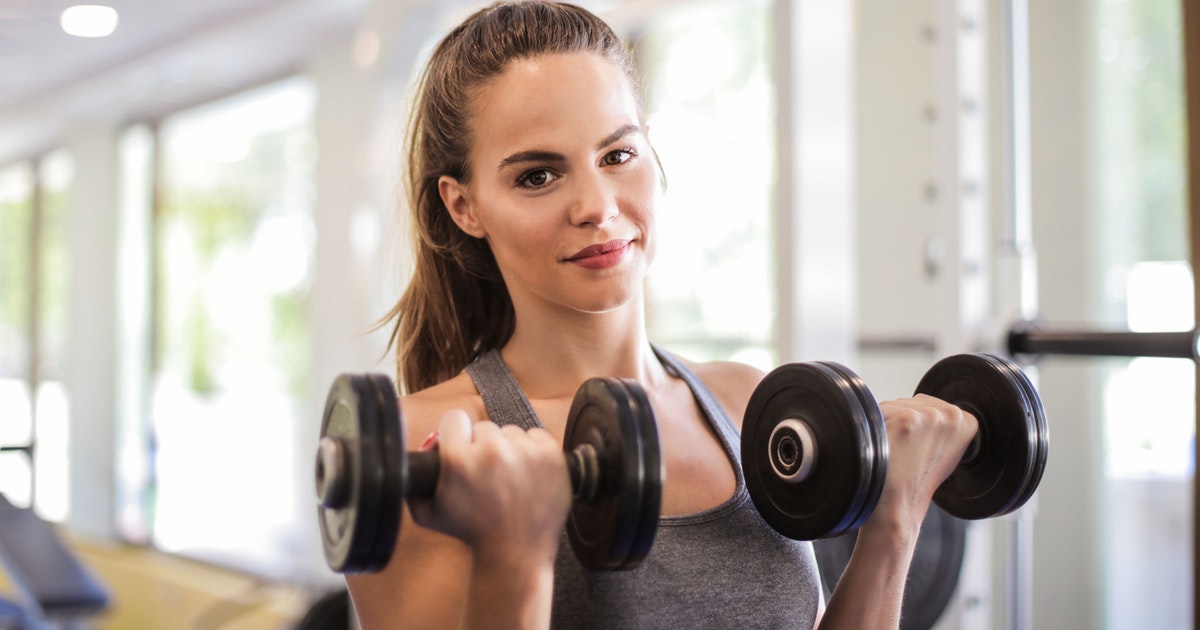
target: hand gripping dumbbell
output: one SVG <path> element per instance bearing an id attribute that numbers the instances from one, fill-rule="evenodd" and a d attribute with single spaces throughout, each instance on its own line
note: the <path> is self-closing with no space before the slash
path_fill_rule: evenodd
<path id="1" fill-rule="evenodd" d="M 766 521 L 779 532 L 798 541 L 832 537 L 858 528 L 872 514 L 883 488 L 888 460 L 886 429 L 878 403 L 863 381 L 848 368 L 832 362 L 788 363 L 770 372 L 752 394 L 744 416 L 741 445 L 743 471 L 752 500 Z M 1033 495 L 1042 477 L 1048 453 L 1048 428 L 1039 395 L 1021 369 L 1003 358 L 985 354 L 960 354 L 938 361 L 921 379 L 915 393 L 933 396 L 962 408 L 978 419 L 979 429 L 961 462 L 935 493 L 934 502 L 951 515 L 965 519 L 990 518 L 1017 510 Z"/>
<path id="2" fill-rule="evenodd" d="M 343 374 L 335 380 L 329 392 L 322 421 L 316 464 L 318 517 L 327 565 L 339 573 L 377 572 L 389 563 L 400 528 L 401 502 L 411 497 L 433 498 L 440 469 L 437 451 L 405 451 L 403 421 L 393 381 L 382 374 Z M 655 418 L 644 390 L 633 381 L 594 377 L 583 384 L 574 397 L 566 425 L 564 448 L 574 498 L 567 524 L 567 535 L 577 557 L 588 569 L 633 569 L 645 558 L 653 542 L 660 513 L 664 473 Z"/>

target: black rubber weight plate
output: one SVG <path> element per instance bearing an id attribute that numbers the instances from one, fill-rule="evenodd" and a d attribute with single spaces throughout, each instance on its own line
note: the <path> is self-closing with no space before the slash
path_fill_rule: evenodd
<path id="1" fill-rule="evenodd" d="M 934 396 L 971 412 L 980 422 L 980 447 L 978 456 L 959 465 L 935 493 L 935 502 L 952 515 L 966 519 L 990 518 L 1008 513 L 1018 507 L 1036 473 L 1038 466 L 1041 436 L 1033 406 L 1019 380 L 994 357 L 976 354 L 961 354 L 943 359 L 930 368 L 917 386 L 916 392 Z"/>
<path id="2" fill-rule="evenodd" d="M 650 401 L 643 388 L 634 381 L 621 380 L 629 395 L 630 406 L 629 410 L 630 418 L 636 428 L 635 434 L 640 442 L 640 456 L 641 480 L 637 487 L 641 494 L 637 522 L 629 553 L 619 569 L 633 569 L 640 565 L 649 553 L 655 539 L 661 513 L 661 498 L 665 477 L 664 462 L 662 458 L 657 424 Z"/>
<path id="3" fill-rule="evenodd" d="M 371 554 L 373 559 L 371 564 L 380 568 L 386 567 L 393 553 L 399 532 L 402 503 L 407 494 L 409 470 L 403 419 L 395 386 L 390 378 L 381 374 L 367 374 L 368 378 L 375 388 L 379 412 L 377 418 L 379 425 L 377 430 L 382 479 L 380 490 L 380 501 L 377 512 L 378 518 L 374 544 Z"/>
<path id="4" fill-rule="evenodd" d="M 644 441 L 635 407 L 637 403 L 620 380 L 596 378 L 588 381 L 578 390 L 569 413 L 564 439 L 564 451 L 570 451 L 582 444 L 592 444 L 598 455 L 601 479 L 595 498 L 590 502 L 575 501 L 567 525 L 568 538 L 576 555 L 584 566 L 594 569 L 621 569 L 640 552 L 635 546 L 645 538 L 643 513 L 653 512 L 657 520 L 661 491 L 661 464 L 647 471 Z"/>
<path id="5" fill-rule="evenodd" d="M 838 535 L 854 527 L 871 492 L 877 459 L 867 415 L 851 381 L 837 371 L 818 363 L 793 363 L 780 366 L 767 375 L 754 391 L 748 404 L 743 424 L 741 447 L 744 474 L 749 492 L 760 514 L 778 532 L 793 539 L 806 540 Z M 816 444 L 816 464 L 806 480 L 796 483 L 784 480 L 774 473 L 770 460 L 770 436 L 776 426 L 788 418 L 802 420 L 808 424 Z"/>
<path id="6" fill-rule="evenodd" d="M 1010 373 L 1025 395 L 1033 415 L 1034 425 L 1037 431 L 1037 446 L 1032 473 L 1025 490 L 1010 512 L 1018 509 L 1026 503 L 1033 495 L 1040 484 L 1048 458 L 1049 442 L 1049 434 L 1048 423 L 1040 396 L 1029 378 L 1018 365 L 1004 358 L 988 355 L 997 362 L 1002 369 Z"/>
<path id="7" fill-rule="evenodd" d="M 319 437 L 330 437 L 341 441 L 344 447 L 345 464 L 341 473 L 348 477 L 348 498 L 342 507 L 331 509 L 318 505 L 318 515 L 324 553 L 328 566 L 336 572 L 356 572 L 372 568 L 371 550 L 375 547 L 374 538 L 381 481 L 377 431 L 378 423 L 368 420 L 379 414 L 374 389 L 364 377 L 345 374 L 336 378 L 328 394 Z"/>
<path id="8" fill-rule="evenodd" d="M 858 529 L 870 516 L 878 502 L 885 484 L 889 453 L 885 422 L 877 400 L 864 381 L 858 375 L 848 368 L 835 362 L 820 362 L 824 365 L 838 372 L 847 379 L 866 413 L 867 426 L 870 432 L 874 458 L 871 466 L 867 494 L 858 515 L 847 529 Z"/>

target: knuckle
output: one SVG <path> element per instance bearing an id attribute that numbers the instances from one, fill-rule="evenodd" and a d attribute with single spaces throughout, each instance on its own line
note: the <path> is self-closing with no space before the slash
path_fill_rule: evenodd
<path id="1" fill-rule="evenodd" d="M 911 408 L 901 407 L 890 410 L 886 417 L 886 422 L 889 429 L 901 435 L 909 435 L 916 431 L 921 424 L 921 414 L 916 410 Z"/>

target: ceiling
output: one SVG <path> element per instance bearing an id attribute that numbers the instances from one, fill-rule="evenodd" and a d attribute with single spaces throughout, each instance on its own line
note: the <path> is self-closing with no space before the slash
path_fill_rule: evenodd
<path id="1" fill-rule="evenodd" d="M 369 0 L 99 0 L 117 9 L 120 17 L 115 34 L 105 38 L 79 38 L 65 34 L 58 25 L 58 14 L 68 6 L 97 0 L 0 0 L 0 162 L 18 152 L 42 150 L 36 145 L 54 142 L 43 128 L 62 127 L 63 118 L 109 120 L 151 117 L 297 69 L 320 46 L 351 37 Z"/>
<path id="2" fill-rule="evenodd" d="M 137 60 L 140 56 L 163 48 L 196 32 L 211 28 L 272 4 L 278 4 L 279 0 L 119 0 L 109 3 L 118 9 L 120 18 L 117 32 L 107 38 L 79 38 L 65 34 L 58 25 L 58 15 L 65 7 L 78 3 L 67 0 L 0 0 L 0 108 L 16 105 L 70 85 L 76 81 Z"/>
<path id="3" fill-rule="evenodd" d="M 0 0 L 0 165 L 36 156 L 70 141 L 70 133 L 87 132 L 89 122 L 100 122 L 99 130 L 112 129 L 112 123 L 159 119 L 175 111 L 304 69 L 317 52 L 332 46 L 351 48 L 359 30 L 383 30 L 383 35 L 412 45 L 427 38 L 429 29 L 450 28 L 440 22 L 484 0 Z M 116 31 L 109 38 L 79 38 L 65 34 L 58 25 L 60 11 L 73 4 L 98 2 L 113 6 L 120 15 Z M 680 0 L 576 0 L 605 15 L 617 26 Z"/>

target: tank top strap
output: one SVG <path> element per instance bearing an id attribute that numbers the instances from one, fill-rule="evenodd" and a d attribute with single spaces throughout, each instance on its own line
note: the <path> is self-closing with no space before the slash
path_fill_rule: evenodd
<path id="1" fill-rule="evenodd" d="M 481 396 L 490 419 L 498 425 L 515 425 L 527 430 L 544 427 L 538 418 L 529 400 L 505 364 L 498 350 L 492 349 L 481 355 L 465 368 Z"/>
<path id="2" fill-rule="evenodd" d="M 676 356 L 662 348 L 652 344 L 654 351 L 664 366 L 688 385 L 711 427 L 715 430 L 735 473 L 737 493 L 744 491 L 745 483 L 741 465 L 740 445 L 741 441 L 740 434 L 723 406 L 719 403 L 697 375 L 693 372 Z"/>

